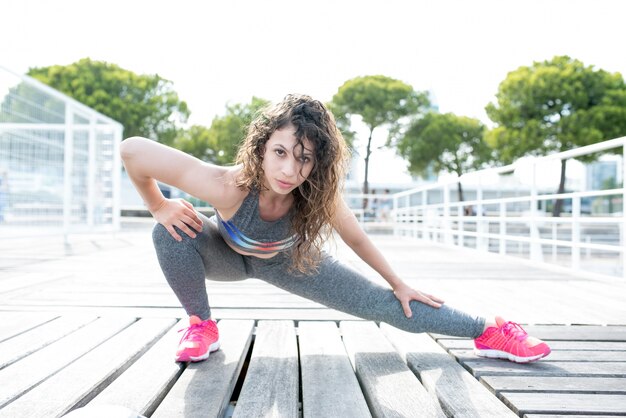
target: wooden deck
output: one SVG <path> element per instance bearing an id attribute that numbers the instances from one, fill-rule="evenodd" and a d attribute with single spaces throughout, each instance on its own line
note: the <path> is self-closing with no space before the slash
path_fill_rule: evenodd
<path id="1" fill-rule="evenodd" d="M 435 335 L 406 333 L 385 325 L 362 321 L 294 296 L 256 280 L 231 283 L 208 282 L 208 294 L 220 327 L 222 347 L 204 363 L 177 364 L 172 359 L 184 315 L 161 275 L 145 227 L 111 236 L 76 236 L 68 247 L 51 240 L 0 242 L 0 417 L 57 417 L 82 407 L 93 417 L 98 407 L 118 404 L 152 417 L 242 417 L 265 416 L 288 417 L 501 417 L 626 416 L 626 284 L 541 268 L 510 258 L 434 246 L 388 237 L 374 238 L 402 276 L 412 285 L 443 297 L 447 303 L 468 311 L 488 315 L 495 313 L 528 325 L 527 331 L 550 342 L 554 352 L 544 360 L 528 365 L 476 358 L 471 351 L 471 340 Z M 380 280 L 341 244 L 332 250 L 373 280 Z"/>

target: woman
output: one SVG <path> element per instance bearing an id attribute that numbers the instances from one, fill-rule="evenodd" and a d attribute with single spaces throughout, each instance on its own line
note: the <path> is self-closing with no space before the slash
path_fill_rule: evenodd
<path id="1" fill-rule="evenodd" d="M 402 281 L 360 227 L 355 217 L 340 196 L 348 157 L 347 148 L 332 115 L 321 102 L 302 95 L 288 95 L 283 101 L 266 109 L 251 125 L 237 156 L 237 166 L 221 167 L 206 163 L 173 149 L 143 138 L 129 138 L 121 144 L 121 153 L 127 171 L 147 207 L 158 223 L 153 230 L 153 238 L 160 265 L 169 284 L 190 317 L 190 325 L 182 337 L 176 355 L 177 361 L 200 361 L 219 348 L 219 332 L 212 318 L 206 293 L 205 280 L 240 280 L 253 277 L 332 308 L 369 320 L 381 321 L 411 332 L 434 332 L 449 335 L 475 338 L 476 353 L 483 356 L 503 358 L 518 362 L 535 361 L 551 352 L 546 344 L 527 335 L 519 325 L 496 318 L 492 320 L 471 316 L 448 307 L 439 298 L 411 288 Z M 391 286 L 386 288 L 373 283 L 322 251 L 322 246 L 333 230 L 363 260 L 381 275 Z M 211 204 L 217 213 L 210 219 L 198 214 L 187 201 L 164 198 L 157 185 L 157 180 L 176 187 Z"/>

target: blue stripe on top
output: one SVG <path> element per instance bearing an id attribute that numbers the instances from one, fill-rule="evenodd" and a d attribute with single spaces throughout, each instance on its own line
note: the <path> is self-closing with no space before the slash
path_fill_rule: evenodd
<path id="1" fill-rule="evenodd" d="M 278 252 L 287 250 L 295 244 L 297 240 L 295 235 L 279 241 L 268 242 L 264 242 L 252 239 L 248 237 L 243 233 L 230 221 L 224 221 L 220 219 L 221 223 L 228 232 L 230 238 L 230 242 L 236 246 L 244 250 L 249 251 L 267 253 Z"/>

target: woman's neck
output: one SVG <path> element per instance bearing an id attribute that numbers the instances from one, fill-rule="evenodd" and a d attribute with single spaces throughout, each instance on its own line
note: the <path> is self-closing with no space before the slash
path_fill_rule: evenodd
<path id="1" fill-rule="evenodd" d="M 272 220 L 280 218 L 287 214 L 291 208 L 294 199 L 292 193 L 285 195 L 275 193 L 270 190 L 264 190 L 259 195 L 259 209 L 262 219 L 267 220 Z"/>

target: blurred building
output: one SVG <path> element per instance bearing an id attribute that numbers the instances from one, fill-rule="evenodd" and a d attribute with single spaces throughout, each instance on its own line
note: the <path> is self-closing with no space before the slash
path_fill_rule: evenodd
<path id="1" fill-rule="evenodd" d="M 120 204 L 120 177 L 121 165 L 118 149 L 122 136 L 122 125 L 67 96 L 27 76 L 19 75 L 0 67 L 0 237 L 21 236 L 101 230 L 116 230 L 119 226 Z"/>

